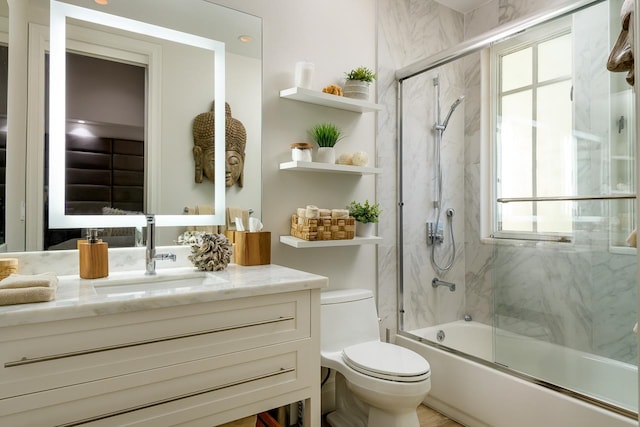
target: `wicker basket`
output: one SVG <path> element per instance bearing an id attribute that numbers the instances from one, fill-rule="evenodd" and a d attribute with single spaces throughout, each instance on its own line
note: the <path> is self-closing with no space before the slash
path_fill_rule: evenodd
<path id="1" fill-rule="evenodd" d="M 355 220 L 353 217 L 334 219 L 328 217 L 314 218 L 301 218 L 294 214 L 291 219 L 291 235 L 298 238 L 309 241 L 324 240 L 340 240 L 353 239 L 355 235 Z"/>
<path id="2" fill-rule="evenodd" d="M 4 258 L 0 260 L 0 280 L 1 280 L 7 277 L 11 274 L 17 273 L 18 269 L 18 259 L 12 258 Z"/>

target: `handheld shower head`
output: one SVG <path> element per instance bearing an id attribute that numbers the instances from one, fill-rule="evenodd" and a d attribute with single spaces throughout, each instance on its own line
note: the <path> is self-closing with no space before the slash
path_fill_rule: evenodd
<path id="1" fill-rule="evenodd" d="M 460 104 L 464 99 L 464 95 L 463 95 L 459 97 L 458 97 L 451 106 L 449 111 L 444 121 L 440 127 L 440 128 L 443 132 L 445 130 L 452 115 L 455 110 Z"/>

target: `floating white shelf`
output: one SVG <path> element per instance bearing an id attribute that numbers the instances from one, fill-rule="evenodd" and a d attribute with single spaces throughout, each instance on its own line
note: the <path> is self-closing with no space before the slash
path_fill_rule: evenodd
<path id="1" fill-rule="evenodd" d="M 283 98 L 298 101 L 334 108 L 361 113 L 379 111 L 383 109 L 382 105 L 373 103 L 366 101 L 350 98 L 334 95 L 298 87 L 286 89 L 280 91 L 280 97 Z"/>
<path id="2" fill-rule="evenodd" d="M 308 241 L 287 235 L 285 236 L 280 236 L 280 242 L 295 248 L 311 248 L 326 247 L 349 246 L 354 246 L 368 244 L 377 244 L 383 241 L 382 237 L 375 236 L 369 237 L 355 237 L 354 239 L 334 240 Z"/>
<path id="3" fill-rule="evenodd" d="M 316 162 L 290 161 L 291 162 L 280 163 L 280 170 L 284 170 L 308 172 L 322 172 L 346 174 L 364 175 L 373 174 L 378 174 L 382 172 L 381 168 L 333 164 Z"/>

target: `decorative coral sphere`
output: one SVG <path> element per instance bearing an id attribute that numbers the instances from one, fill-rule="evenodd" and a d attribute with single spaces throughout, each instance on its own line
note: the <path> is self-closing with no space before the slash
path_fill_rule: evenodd
<path id="1" fill-rule="evenodd" d="M 191 255 L 188 257 L 195 267 L 203 271 L 217 271 L 224 270 L 231 261 L 231 244 L 224 234 L 202 233 L 191 246 Z"/>

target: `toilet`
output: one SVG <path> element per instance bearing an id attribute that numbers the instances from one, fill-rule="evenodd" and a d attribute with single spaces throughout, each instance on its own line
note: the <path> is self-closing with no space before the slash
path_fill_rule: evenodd
<path id="1" fill-rule="evenodd" d="M 321 365 L 336 372 L 335 389 L 335 410 L 327 415 L 327 420 L 332 427 L 419 427 L 416 409 L 430 391 L 430 366 L 422 356 L 406 348 L 380 341 L 377 312 L 372 292 L 363 288 L 322 292 L 321 297 Z"/>

